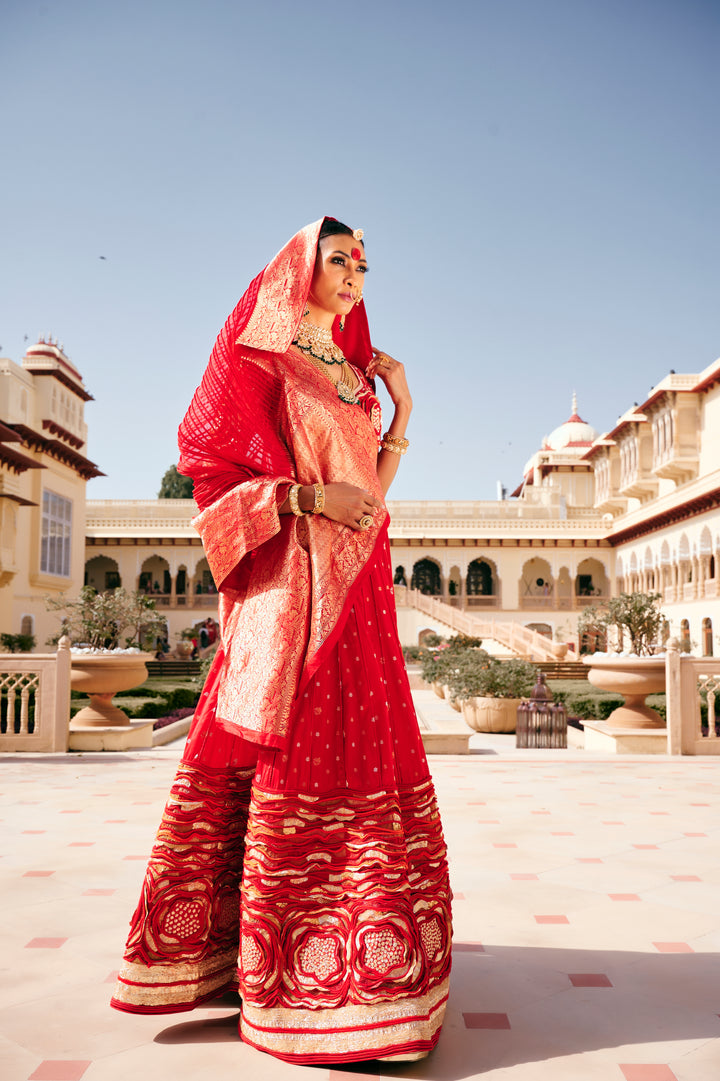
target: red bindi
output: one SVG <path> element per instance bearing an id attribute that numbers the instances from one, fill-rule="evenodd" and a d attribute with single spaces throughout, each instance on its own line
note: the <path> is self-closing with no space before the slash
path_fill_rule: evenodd
<path id="1" fill-rule="evenodd" d="M 362 254 L 361 250 L 357 248 L 353 248 L 351 252 L 351 257 L 352 255 L 353 260 L 357 261 L 362 258 Z"/>

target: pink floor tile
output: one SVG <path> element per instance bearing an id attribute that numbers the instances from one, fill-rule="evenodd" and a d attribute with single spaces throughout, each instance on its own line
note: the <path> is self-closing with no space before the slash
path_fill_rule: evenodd
<path id="1" fill-rule="evenodd" d="M 486 806 L 486 801 L 474 800 L 476 801 L 468 801 L 467 806 Z"/>
<path id="2" fill-rule="evenodd" d="M 619 1067 L 627 1081 L 677 1081 L 677 1077 L 667 1065 L 663 1064 L 619 1064 Z"/>
<path id="3" fill-rule="evenodd" d="M 707 833 L 701 832 L 685 832 L 683 835 L 687 837 L 708 837 Z"/>
<path id="4" fill-rule="evenodd" d="M 29 1075 L 29 1081 L 80 1081 L 87 1069 L 92 1064 L 90 1060 L 44 1060 L 35 1072 Z"/>
<path id="5" fill-rule="evenodd" d="M 537 924 L 569 924 L 569 920 L 567 916 L 563 915 L 535 915 L 534 918 Z"/>
<path id="6" fill-rule="evenodd" d="M 82 896 L 109 896 L 113 895 L 117 891 L 114 889 L 89 889 L 84 891 L 83 892 Z"/>
<path id="7" fill-rule="evenodd" d="M 123 824 L 127 822 L 127 820 L 123 819 L 111 819 L 109 820 L 105 820 L 105 824 Z"/>
<path id="8" fill-rule="evenodd" d="M 67 940 L 67 938 L 53 937 L 38 937 L 30 940 L 25 946 L 25 948 L 30 948 L 51 949 L 60 948 Z"/>
<path id="9" fill-rule="evenodd" d="M 701 877 L 694 875 L 672 875 L 671 878 L 673 881 L 680 882 L 698 882 L 702 881 Z"/>
<path id="10" fill-rule="evenodd" d="M 507 1014 L 501 1013 L 463 1013 L 463 1018 L 466 1028 L 471 1029 L 510 1029 L 511 1027 Z"/>
<path id="11" fill-rule="evenodd" d="M 478 824 L 499 824 L 499 819 L 481 819 L 477 820 Z"/>
<path id="12" fill-rule="evenodd" d="M 711 803 L 703 802 L 698 802 L 696 803 L 691 803 L 690 806 L 697 807 L 709 807 Z"/>
<path id="13" fill-rule="evenodd" d="M 514 843 L 493 843 L 493 847 L 499 849 L 516 849 L 518 846 Z"/>
<path id="14" fill-rule="evenodd" d="M 651 811 L 650 814 L 654 816 L 668 816 L 670 812 L 662 811 Z"/>
<path id="15" fill-rule="evenodd" d="M 637 850 L 658 850 L 660 846 L 653 844 L 633 844 L 633 848 Z"/>
<path id="16" fill-rule="evenodd" d="M 125 861 L 131 861 L 148 860 L 148 855 L 128 855 L 122 858 Z"/>
<path id="17" fill-rule="evenodd" d="M 511 880 L 516 881 L 538 881 L 538 875 L 529 873 L 511 873 L 509 876 Z"/>
<path id="18" fill-rule="evenodd" d="M 60 813 L 63 814 L 77 814 L 82 813 L 80 809 L 67 809 L 65 810 L 61 810 Z"/>
<path id="19" fill-rule="evenodd" d="M 695 952 L 689 944 L 684 942 L 653 942 L 652 944 L 658 952 L 665 953 L 693 953 Z"/>
<path id="20" fill-rule="evenodd" d="M 605 974 L 590 973 L 588 974 L 569 974 L 569 979 L 574 987 L 600 987 L 604 988 L 613 986 L 610 980 Z"/>
<path id="21" fill-rule="evenodd" d="M 96 842 L 71 842 L 67 847 L 92 847 Z"/>
<path id="22" fill-rule="evenodd" d="M 552 813 L 548 810 L 533 810 L 530 814 L 537 815 L 548 815 Z"/>
<path id="23" fill-rule="evenodd" d="M 570 831 L 552 831 L 550 836 L 574 836 L 575 834 Z"/>
<path id="24" fill-rule="evenodd" d="M 47 830 L 22 830 L 23 835 L 35 835 L 44 834 Z"/>
<path id="25" fill-rule="evenodd" d="M 621 821 L 617 820 L 609 820 L 607 821 L 603 821 L 603 823 L 601 824 L 608 825 L 624 825 L 625 823 Z"/>
<path id="26" fill-rule="evenodd" d="M 29 871 L 24 873 L 21 877 L 48 877 L 53 875 L 56 872 L 52 870 L 37 870 L 33 871 Z"/>
<path id="27" fill-rule="evenodd" d="M 463 901 L 466 899 L 464 894 L 460 892 L 453 891 L 453 901 Z"/>
<path id="28" fill-rule="evenodd" d="M 603 860 L 600 858 L 594 857 L 577 857 L 577 862 L 589 864 L 602 864 Z"/>
<path id="29" fill-rule="evenodd" d="M 608 894 L 609 900 L 622 902 L 627 901 L 640 901 L 641 899 L 638 894 L 626 893 L 619 893 L 617 894 Z"/>

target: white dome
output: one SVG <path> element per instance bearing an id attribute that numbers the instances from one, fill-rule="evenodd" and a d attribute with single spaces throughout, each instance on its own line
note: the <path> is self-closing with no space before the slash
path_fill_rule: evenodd
<path id="1" fill-rule="evenodd" d="M 556 451 L 575 448 L 588 448 L 598 437 L 598 432 L 578 415 L 576 398 L 573 394 L 572 413 L 567 421 L 552 431 L 544 441 L 544 448 Z"/>

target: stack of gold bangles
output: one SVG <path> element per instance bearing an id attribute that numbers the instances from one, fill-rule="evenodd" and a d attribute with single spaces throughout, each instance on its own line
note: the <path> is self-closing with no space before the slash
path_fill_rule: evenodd
<path id="1" fill-rule="evenodd" d="M 405 454 L 409 445 L 409 441 L 403 437 L 398 437 L 386 432 L 383 436 L 381 443 L 381 448 L 392 453 L 403 455 Z"/>
<path id="2" fill-rule="evenodd" d="M 299 517 L 308 514 L 322 514 L 324 509 L 325 501 L 325 494 L 323 485 L 315 482 L 312 486 L 314 490 L 314 504 L 311 510 L 307 512 L 302 511 L 299 505 L 298 498 L 299 493 L 302 486 L 299 484 L 292 485 L 288 491 L 288 499 L 292 513 Z"/>

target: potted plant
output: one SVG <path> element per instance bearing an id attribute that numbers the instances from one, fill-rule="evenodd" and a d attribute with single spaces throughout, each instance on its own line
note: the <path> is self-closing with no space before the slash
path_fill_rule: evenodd
<path id="1" fill-rule="evenodd" d="M 454 697 L 450 691 L 450 677 L 456 669 L 459 659 L 467 652 L 472 651 L 477 652 L 481 644 L 481 639 L 458 633 L 449 642 L 436 635 L 428 636 L 425 643 L 427 648 L 422 651 L 419 659 L 422 678 L 431 684 L 436 694 L 442 698 L 448 698 L 454 705 Z"/>
<path id="2" fill-rule="evenodd" d="M 623 593 L 609 600 L 601 607 L 592 606 L 584 610 L 578 622 L 578 634 L 607 640 L 613 636 L 617 649 L 613 652 L 600 651 L 584 656 L 583 661 L 589 667 L 588 678 L 595 687 L 623 695 L 626 702 L 610 714 L 606 723 L 612 728 L 661 728 L 665 725 L 659 714 L 645 704 L 646 695 L 665 691 L 665 657 L 658 654 L 658 643 L 664 619 L 660 606 L 661 594 L 655 593 Z"/>
<path id="3" fill-rule="evenodd" d="M 71 723 L 71 729 L 104 726 L 129 726 L 130 722 L 126 714 L 111 702 L 117 691 L 130 689 L 145 681 L 147 672 L 142 646 L 148 641 L 153 641 L 156 633 L 165 626 L 164 617 L 155 610 L 154 602 L 143 594 L 118 588 L 100 593 L 90 586 L 85 586 L 76 601 L 63 597 L 47 599 L 47 609 L 61 613 L 62 626 L 49 643 L 54 644 L 65 634 L 71 639 L 71 687 L 90 695 L 90 703 L 76 714 Z"/>
<path id="4" fill-rule="evenodd" d="M 516 728 L 518 707 L 521 701 L 530 694 L 536 679 L 536 668 L 530 663 L 521 659 L 501 660 L 490 657 L 485 651 L 479 650 L 474 657 L 467 657 L 459 665 L 450 682 L 451 690 L 462 703 L 463 716 L 470 727 L 479 732 L 514 732 Z"/>

